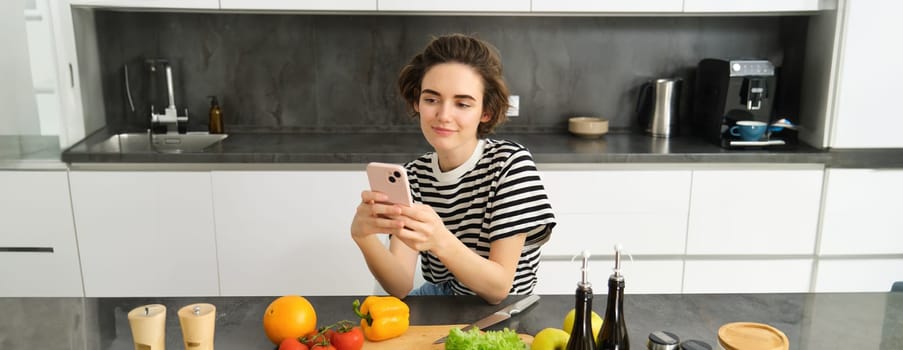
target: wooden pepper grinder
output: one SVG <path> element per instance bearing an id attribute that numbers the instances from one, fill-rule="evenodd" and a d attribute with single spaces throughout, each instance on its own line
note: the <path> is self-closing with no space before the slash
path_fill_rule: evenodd
<path id="1" fill-rule="evenodd" d="M 178 313 L 183 335 L 184 344 L 186 350 L 214 350 L 214 342 L 216 310 L 214 305 L 206 303 L 198 303 L 185 306 L 180 309 Z"/>
<path id="2" fill-rule="evenodd" d="M 166 306 L 159 304 L 151 304 L 134 308 L 128 314 L 128 318 L 132 334 L 135 350 L 165 350 L 165 330 Z"/>

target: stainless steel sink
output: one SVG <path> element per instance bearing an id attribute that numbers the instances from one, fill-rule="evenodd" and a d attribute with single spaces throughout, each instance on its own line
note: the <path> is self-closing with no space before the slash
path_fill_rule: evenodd
<path id="1" fill-rule="evenodd" d="M 123 153 L 136 152 L 188 153 L 195 152 L 201 152 L 205 149 L 227 138 L 228 134 L 208 134 L 204 133 L 192 134 L 157 134 L 137 133 L 122 133 L 111 136 L 107 139 L 93 147 L 95 151 L 108 152 L 119 152 Z"/>

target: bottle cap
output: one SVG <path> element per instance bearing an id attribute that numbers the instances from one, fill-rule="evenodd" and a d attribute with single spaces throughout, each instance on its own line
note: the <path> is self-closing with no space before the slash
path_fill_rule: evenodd
<path id="1" fill-rule="evenodd" d="M 680 343 L 680 350 L 712 350 L 712 347 L 708 343 L 698 340 L 688 340 Z"/>
<path id="2" fill-rule="evenodd" d="M 674 350 L 678 349 L 679 344 L 680 340 L 678 336 L 673 333 L 666 331 L 654 331 L 648 335 L 647 348 L 650 350 Z"/>
<path id="3" fill-rule="evenodd" d="M 779 330 L 769 325 L 760 323 L 748 322 L 737 322 L 725 324 L 718 329 L 718 343 L 726 350 L 760 349 L 761 350 L 789 350 L 789 341 L 785 334 Z"/>
<path id="4" fill-rule="evenodd" d="M 589 263 L 590 254 L 588 250 L 583 250 L 580 255 L 572 257 L 571 261 L 574 261 L 578 256 L 582 258 L 581 273 L 581 279 L 578 285 L 585 287 L 591 287 L 591 283 L 588 280 L 588 272 L 589 268 L 588 261 Z"/>

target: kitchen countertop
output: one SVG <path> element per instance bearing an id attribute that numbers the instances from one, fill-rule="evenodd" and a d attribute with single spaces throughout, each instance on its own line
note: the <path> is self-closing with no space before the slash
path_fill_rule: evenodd
<path id="1" fill-rule="evenodd" d="M 419 133 L 360 133 L 250 134 L 234 133 L 220 143 L 196 153 L 161 153 L 150 150 L 126 152 L 99 146 L 111 133 L 102 130 L 65 151 L 61 158 L 68 163 L 366 163 L 372 161 L 404 163 L 432 149 Z M 491 135 L 492 138 L 508 139 L 521 143 L 531 150 L 537 163 L 730 163 L 828 163 L 831 153 L 803 145 L 791 150 L 728 150 L 695 137 L 677 137 L 663 139 L 632 133 L 610 133 L 599 139 L 586 139 L 563 133 L 512 133 Z"/>
<path id="2" fill-rule="evenodd" d="M 624 309 L 631 343 L 635 349 L 645 348 L 646 335 L 655 330 L 669 330 L 684 340 L 697 339 L 715 346 L 718 328 L 725 323 L 743 321 L 767 323 L 781 330 L 789 337 L 790 349 L 903 349 L 903 293 L 798 294 L 712 294 L 626 295 Z M 264 309 L 275 297 L 181 297 L 177 298 L 0 298 L 0 310 L 4 311 L 0 323 L 0 347 L 5 350 L 36 349 L 76 349 L 133 350 L 127 314 L 134 307 L 155 303 L 167 305 L 166 348 L 182 349 L 181 331 L 176 313 L 181 306 L 201 302 L 213 303 L 217 308 L 215 345 L 218 350 L 247 349 L 272 350 L 273 346 L 263 333 L 261 320 Z M 491 313 L 502 306 L 492 306 L 473 296 L 450 297 L 408 297 L 412 325 L 453 324 L 468 323 Z M 560 328 L 565 313 L 574 306 L 574 295 L 544 295 L 538 303 L 523 313 L 489 329 L 511 328 L 532 335 L 547 327 Z M 310 296 L 321 326 L 343 319 L 352 319 L 351 302 L 359 296 Z M 606 295 L 594 295 L 593 308 L 600 316 L 604 314 Z M 518 300 L 521 296 L 510 296 L 502 305 Z"/>
<path id="3" fill-rule="evenodd" d="M 29 135 L 0 135 L 0 169 L 18 168 L 39 169 L 65 169 L 66 165 L 62 162 L 60 157 L 61 151 L 59 144 L 59 138 L 55 136 Z"/>

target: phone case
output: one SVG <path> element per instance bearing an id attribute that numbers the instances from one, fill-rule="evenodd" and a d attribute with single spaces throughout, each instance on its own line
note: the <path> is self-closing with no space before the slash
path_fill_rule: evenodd
<path id="1" fill-rule="evenodd" d="M 380 163 L 374 162 L 368 164 L 366 169 L 371 190 L 386 194 L 389 198 L 388 202 L 395 204 L 410 206 L 412 205 L 412 200 L 409 183 L 406 171 L 402 166 L 395 164 Z"/>

